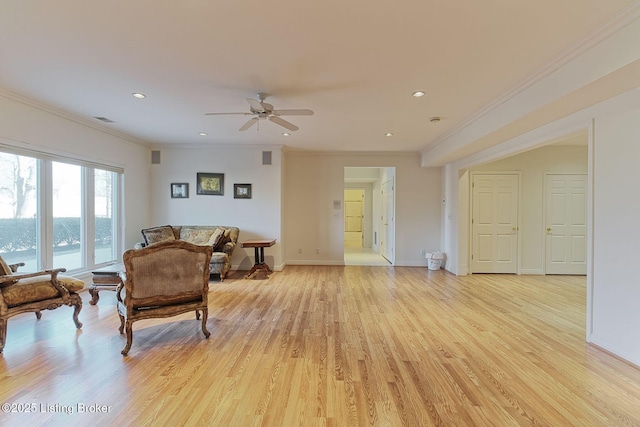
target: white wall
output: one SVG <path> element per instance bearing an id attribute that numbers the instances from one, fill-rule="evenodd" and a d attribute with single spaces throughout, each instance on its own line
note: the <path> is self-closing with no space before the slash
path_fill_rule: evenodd
<path id="1" fill-rule="evenodd" d="M 151 219 L 148 226 L 169 224 L 174 225 L 221 225 L 236 226 L 240 228 L 240 240 L 276 238 L 277 242 L 275 246 L 265 249 L 265 261 L 273 268 L 280 270 L 283 264 L 281 223 L 282 153 L 280 147 L 248 146 L 238 147 L 218 146 L 214 148 L 202 146 L 192 147 L 176 146 L 164 147 L 159 148 L 161 160 L 160 164 L 151 165 Z M 224 174 L 224 195 L 198 195 L 196 191 L 196 174 L 199 172 Z M 242 249 L 239 245 L 234 251 L 232 259 L 232 269 L 249 270 L 254 262 L 254 249 Z M 189 182 L 189 199 L 171 199 L 170 183 Z M 252 184 L 252 199 L 233 199 L 233 183 Z M 272 165 L 262 165 L 262 151 L 272 151 Z"/>
<path id="2" fill-rule="evenodd" d="M 124 239 L 124 248 L 131 248 L 140 238 L 140 229 L 148 225 L 149 215 L 149 149 L 145 147 L 70 118 L 63 113 L 7 94 L 0 93 L 0 143 L 28 150 L 32 150 L 124 168 L 124 229 L 120 231 Z"/>
<path id="3" fill-rule="evenodd" d="M 288 264 L 342 265 L 344 261 L 343 234 L 343 209 L 334 210 L 333 200 L 343 201 L 344 167 L 396 167 L 396 226 L 395 231 L 396 265 L 426 266 L 426 260 L 421 254 L 422 250 L 432 251 L 440 249 L 441 237 L 441 196 L 441 179 L 440 168 L 421 168 L 418 154 L 323 153 L 289 152 L 287 156 L 285 189 L 287 222 L 285 226 L 287 235 L 285 257 Z M 316 247 L 320 253 L 316 255 Z"/>
<path id="4" fill-rule="evenodd" d="M 519 217 L 521 221 L 519 225 L 520 253 L 521 258 L 519 264 L 521 274 L 544 274 L 544 250 L 545 238 L 544 205 L 545 190 L 544 185 L 545 173 L 566 173 L 579 174 L 588 172 L 587 160 L 588 156 L 588 148 L 585 134 L 585 146 L 563 146 L 553 145 L 536 149 L 517 155 L 493 162 L 471 168 L 470 172 L 503 172 L 508 171 L 521 172 L 520 204 L 521 210 Z"/>
<path id="5" fill-rule="evenodd" d="M 592 310 L 591 341 L 596 344 L 640 366 L 640 282 L 636 266 L 640 257 L 640 228 L 637 223 L 640 216 L 640 200 L 638 186 L 638 173 L 640 169 L 640 108 L 611 117 L 596 118 L 594 138 L 593 244 L 592 281 Z"/>

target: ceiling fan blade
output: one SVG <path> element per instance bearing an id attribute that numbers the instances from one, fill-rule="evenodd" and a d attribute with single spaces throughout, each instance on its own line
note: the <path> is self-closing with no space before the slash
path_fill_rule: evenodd
<path id="1" fill-rule="evenodd" d="M 269 120 L 291 131 L 297 131 L 299 128 L 291 123 L 277 116 L 269 116 Z"/>
<path id="2" fill-rule="evenodd" d="M 227 112 L 229 113 L 205 113 L 205 115 L 247 115 L 251 113 L 230 112 Z"/>
<path id="3" fill-rule="evenodd" d="M 245 98 L 250 105 L 252 109 L 258 112 L 266 112 L 266 110 L 262 103 L 262 102 L 259 101 L 254 99 L 249 98 Z"/>
<path id="4" fill-rule="evenodd" d="M 239 131 L 244 131 L 248 129 L 256 123 L 257 123 L 259 119 L 256 117 L 253 118 L 248 120 L 243 126 L 239 128 Z"/>
<path id="5" fill-rule="evenodd" d="M 310 116 L 314 114 L 315 113 L 311 110 L 307 109 L 285 109 L 281 110 L 274 110 L 273 112 L 279 116 L 289 115 L 294 116 Z"/>

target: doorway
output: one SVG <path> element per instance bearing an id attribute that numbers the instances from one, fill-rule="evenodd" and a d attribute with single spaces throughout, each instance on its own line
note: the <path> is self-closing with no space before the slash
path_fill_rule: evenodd
<path id="1" fill-rule="evenodd" d="M 393 262 L 395 250 L 394 244 L 395 228 L 395 217 L 394 213 L 395 209 L 394 203 L 395 195 L 394 178 L 392 177 L 382 183 L 381 198 L 380 250 L 380 254 L 391 263 Z"/>
<path id="2" fill-rule="evenodd" d="M 344 237 L 344 265 L 388 266 L 393 264 L 393 256 L 395 244 L 395 219 L 393 214 L 383 214 L 383 182 L 388 188 L 385 192 L 385 212 L 395 212 L 395 198 L 393 184 L 389 185 L 395 181 L 395 167 L 344 167 L 344 197 L 343 201 L 344 211 L 343 231 Z M 386 248 L 385 252 L 390 258 L 385 258 L 381 253 L 383 241 Z M 388 217 L 387 226 L 383 232 L 384 217 Z"/>

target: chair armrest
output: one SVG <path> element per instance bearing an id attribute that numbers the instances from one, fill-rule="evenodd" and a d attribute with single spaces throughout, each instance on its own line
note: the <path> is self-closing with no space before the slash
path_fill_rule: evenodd
<path id="1" fill-rule="evenodd" d="M 226 253 L 230 258 L 235 248 L 236 244 L 235 242 L 227 242 L 222 248 L 222 252 Z"/>
<path id="2" fill-rule="evenodd" d="M 66 268 L 57 268 L 59 269 L 47 270 L 41 271 L 33 273 L 24 273 L 2 276 L 0 276 L 0 283 L 19 280 L 32 277 L 44 276 L 45 275 L 50 275 L 52 279 L 56 279 L 58 274 L 62 272 L 66 272 Z"/>
<path id="3" fill-rule="evenodd" d="M 33 277 L 45 276 L 49 275 L 51 284 L 53 285 L 63 298 L 68 298 L 69 292 L 57 279 L 58 274 L 62 272 L 66 272 L 66 268 L 59 268 L 57 269 L 46 270 L 42 271 L 33 273 L 15 274 L 3 276 L 0 276 L 0 284 L 4 282 L 11 282 Z"/>

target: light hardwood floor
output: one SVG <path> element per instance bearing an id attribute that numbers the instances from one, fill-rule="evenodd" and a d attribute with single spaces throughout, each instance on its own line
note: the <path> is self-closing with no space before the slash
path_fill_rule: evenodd
<path id="1" fill-rule="evenodd" d="M 0 403 L 31 405 L 35 413 L 0 413 L 0 425 L 96 425 L 331 426 L 366 425 L 395 426 L 507 426 L 530 425 L 555 426 L 640 426 L 640 370 L 585 342 L 585 281 L 584 277 L 487 275 L 460 277 L 427 268 L 291 266 L 265 280 L 244 280 L 241 272 L 233 273 L 224 283 L 211 283 L 208 327 L 212 337 L 205 339 L 193 315 L 136 322 L 129 357 L 119 355 L 126 339 L 119 333 L 113 292 L 102 292 L 98 306 L 90 306 L 88 292 L 80 318 L 85 323 L 81 333 L 75 330 L 68 307 L 45 312 L 39 322 L 30 314 L 10 318 L 6 348 L 0 358 Z M 92 405 L 107 407 L 107 413 L 91 413 Z"/>

